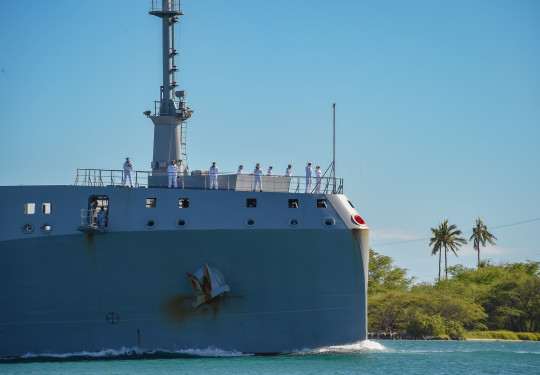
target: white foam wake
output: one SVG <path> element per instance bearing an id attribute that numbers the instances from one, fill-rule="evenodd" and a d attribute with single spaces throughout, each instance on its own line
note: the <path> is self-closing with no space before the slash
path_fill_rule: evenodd
<path id="1" fill-rule="evenodd" d="M 27 353 L 19 358 L 32 360 L 39 359 L 61 360 L 96 359 L 132 358 L 135 359 L 143 357 L 145 358 L 152 357 L 181 357 L 185 356 L 190 357 L 232 357 L 249 356 L 253 355 L 235 351 L 225 350 L 213 347 L 203 348 L 195 348 L 172 350 L 164 350 L 160 349 L 148 351 L 142 350 L 138 348 L 128 348 L 124 347 L 118 350 L 106 349 L 97 352 L 85 351 L 66 353 Z M 352 354 L 367 353 L 388 350 L 378 342 L 366 340 L 345 345 L 333 346 L 329 346 L 316 349 L 306 349 L 292 352 L 291 355 L 337 354 Z"/>
<path id="2" fill-rule="evenodd" d="M 96 352 L 84 351 L 68 353 L 27 353 L 20 357 L 24 359 L 43 358 L 59 359 L 82 358 L 104 358 L 127 357 L 131 357 L 136 358 L 142 356 L 154 356 L 158 357 L 163 356 L 184 356 L 207 357 L 230 357 L 245 356 L 249 355 L 236 351 L 229 351 L 211 347 L 205 348 L 204 349 L 196 348 L 176 350 L 164 350 L 158 349 L 149 351 L 145 351 L 138 348 L 128 348 L 122 347 L 120 350 L 106 349 Z"/>
<path id="3" fill-rule="evenodd" d="M 294 354 L 354 354 L 367 353 L 388 350 L 384 346 L 377 342 L 368 340 L 364 340 L 349 344 L 343 345 L 333 346 L 329 346 L 312 350 L 308 349 L 302 350 Z"/>

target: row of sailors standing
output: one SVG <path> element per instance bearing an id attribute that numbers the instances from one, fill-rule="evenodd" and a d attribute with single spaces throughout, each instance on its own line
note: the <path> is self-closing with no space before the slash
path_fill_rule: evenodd
<path id="1" fill-rule="evenodd" d="M 123 186 L 127 186 L 128 179 L 130 187 L 133 187 L 132 177 L 133 163 L 131 162 L 129 157 L 127 156 L 126 161 L 123 165 Z M 171 164 L 167 167 L 168 175 L 168 188 L 172 188 L 171 187 L 174 182 L 174 188 L 177 188 L 177 177 L 179 170 L 178 166 L 177 166 L 175 161 L 171 161 Z"/>
<path id="2" fill-rule="evenodd" d="M 171 188 L 174 183 L 174 188 L 177 188 L 177 178 L 179 171 L 179 169 L 175 161 L 171 161 L 171 163 L 168 167 L 167 172 L 168 170 L 168 188 Z M 213 162 L 209 170 L 210 174 L 210 185 L 209 189 L 211 190 L 215 189 L 216 190 L 218 189 L 218 185 L 217 176 L 219 172 L 219 168 L 217 167 L 215 162 Z"/>
<path id="3" fill-rule="evenodd" d="M 257 191 L 257 186 L 262 193 L 262 182 L 261 177 L 263 172 L 258 162 L 253 173 L 255 177 L 253 191 Z M 313 171 L 311 162 L 308 162 L 306 168 L 306 188 L 305 193 L 311 193 Z M 321 186 L 322 174 L 320 166 L 316 166 L 315 174 L 316 182 L 315 189 L 315 193 L 320 194 L 321 192 Z M 292 177 L 292 166 L 289 164 L 285 172 L 285 177 Z M 267 171 L 267 176 L 273 176 L 273 166 L 270 166 Z M 237 175 L 243 175 L 243 165 L 240 165 L 237 171 Z M 211 177 L 212 175 L 212 171 L 210 171 Z"/>
<path id="4" fill-rule="evenodd" d="M 171 161 L 171 163 L 168 167 L 168 188 L 171 188 L 174 183 L 174 188 L 177 188 L 177 177 L 179 169 L 175 161 Z M 123 168 L 124 170 L 123 183 L 124 187 L 129 179 L 130 186 L 133 187 L 132 176 L 133 165 L 130 160 L 130 158 L 126 158 Z M 210 190 L 214 189 L 218 190 L 218 183 L 217 176 L 219 173 L 219 169 L 216 165 L 216 162 L 213 162 L 209 170 L 210 174 Z M 253 173 L 255 177 L 253 191 L 259 190 L 262 193 L 262 181 L 261 177 L 263 173 L 260 165 L 258 162 Z M 306 168 L 306 187 L 305 192 L 310 194 L 312 186 L 312 178 L 313 172 L 312 167 L 312 163 L 308 161 Z M 316 166 L 315 175 L 316 180 L 315 193 L 320 194 L 321 192 L 321 186 L 322 174 L 320 166 Z M 289 164 L 285 172 L 285 177 L 292 177 L 292 166 Z M 267 171 L 267 176 L 273 176 L 273 166 L 270 166 Z M 243 165 L 240 165 L 237 171 L 238 176 L 243 174 Z"/>

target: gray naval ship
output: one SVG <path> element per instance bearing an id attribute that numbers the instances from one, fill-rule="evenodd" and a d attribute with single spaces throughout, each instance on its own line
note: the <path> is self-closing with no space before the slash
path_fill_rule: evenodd
<path id="1" fill-rule="evenodd" d="M 149 14 L 161 18 L 163 34 L 163 85 L 154 112 L 145 112 L 155 126 L 152 171 L 132 171 L 133 187 L 123 187 L 124 170 L 78 170 L 74 186 L 0 186 L 3 201 L 0 221 L 0 358 L 17 357 L 27 354 L 97 352 L 107 349 L 133 348 L 144 351 L 216 348 L 247 353 L 269 354 L 357 342 L 367 338 L 367 285 L 369 242 L 369 228 L 343 193 L 343 179 L 331 175 L 310 186 L 305 176 L 262 176 L 262 192 L 253 192 L 254 175 L 219 174 L 217 190 L 209 190 L 211 175 L 206 171 L 188 171 L 185 153 L 185 126 L 192 112 L 186 105 L 184 90 L 177 90 L 174 39 L 174 27 L 183 13 L 175 0 L 153 1 Z M 168 166 L 172 160 L 179 164 L 178 189 L 168 189 Z"/>

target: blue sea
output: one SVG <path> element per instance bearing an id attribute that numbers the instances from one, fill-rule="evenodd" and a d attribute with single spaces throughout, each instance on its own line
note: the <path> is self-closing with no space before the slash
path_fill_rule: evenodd
<path id="1" fill-rule="evenodd" d="M 228 352 L 210 348 L 186 350 L 175 352 L 155 352 L 147 353 L 127 349 L 120 351 L 106 351 L 98 353 L 75 353 L 67 355 L 35 355 L 29 354 L 19 360 L 0 360 L 0 374 L 68 374 L 72 375 L 85 374 L 99 375 L 150 374 L 329 374 L 471 374 L 540 374 L 540 342 L 459 341 L 362 341 L 355 344 L 302 351 L 291 354 L 267 357 L 242 355 L 241 353 Z"/>

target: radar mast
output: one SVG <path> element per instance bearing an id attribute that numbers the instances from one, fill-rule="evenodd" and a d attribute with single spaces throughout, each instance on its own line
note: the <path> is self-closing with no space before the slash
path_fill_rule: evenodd
<path id="1" fill-rule="evenodd" d="M 187 165 L 185 145 L 186 120 L 191 117 L 193 112 L 186 104 L 185 98 L 187 94 L 185 90 L 176 90 L 178 86 L 175 77 L 178 68 L 175 63 L 178 53 L 174 45 L 174 27 L 184 13 L 180 10 L 180 0 L 152 0 L 152 8 L 148 13 L 162 19 L 162 47 L 163 83 L 160 89 L 160 100 L 155 102 L 154 113 L 148 111 L 144 112 L 152 121 L 154 125 L 154 137 L 152 169 L 152 175 L 148 185 L 158 186 L 162 185 L 160 180 L 166 177 L 167 168 L 171 161 L 175 161 L 181 173 L 187 171 Z"/>

